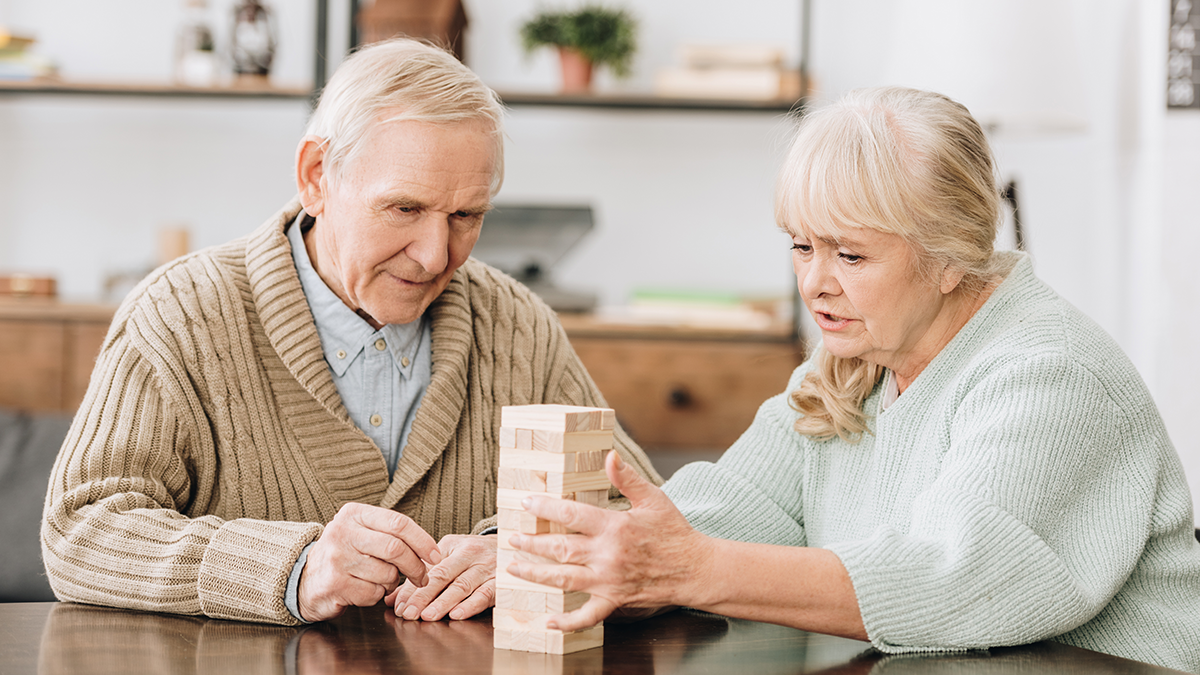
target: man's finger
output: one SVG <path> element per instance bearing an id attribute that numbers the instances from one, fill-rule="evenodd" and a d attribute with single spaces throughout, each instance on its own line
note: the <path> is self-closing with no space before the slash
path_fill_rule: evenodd
<path id="1" fill-rule="evenodd" d="M 455 621 L 469 618 L 487 609 L 495 604 L 495 580 L 493 577 L 480 586 L 467 598 L 450 610 L 448 616 Z"/>
<path id="2" fill-rule="evenodd" d="M 569 632 L 594 626 L 605 619 L 617 608 L 617 604 L 611 600 L 597 595 L 592 595 L 582 607 L 569 613 L 550 617 L 547 623 L 547 628 Z"/>
<path id="3" fill-rule="evenodd" d="M 357 531 L 351 542 L 355 554 L 391 565 L 406 577 L 412 580 L 416 585 L 421 586 L 425 584 L 427 565 L 405 541 L 389 534 L 365 528 Z"/>
<path id="4" fill-rule="evenodd" d="M 408 620 L 414 620 L 422 616 L 429 604 L 445 592 L 460 575 L 466 570 L 469 563 L 460 556 L 450 555 L 439 564 L 430 568 L 427 574 L 425 585 L 413 592 L 406 601 L 401 616 Z"/>
<path id="5" fill-rule="evenodd" d="M 433 538 L 409 517 L 391 510 L 377 507 L 368 507 L 358 511 L 357 516 L 359 523 L 368 529 L 387 534 L 400 539 L 422 560 L 432 565 L 440 563 L 444 557 Z"/>

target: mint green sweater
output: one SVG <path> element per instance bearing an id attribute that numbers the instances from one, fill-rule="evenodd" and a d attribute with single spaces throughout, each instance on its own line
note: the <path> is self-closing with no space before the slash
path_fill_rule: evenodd
<path id="1" fill-rule="evenodd" d="M 1135 369 L 1111 338 L 1034 276 L 1029 258 L 1024 255 L 982 308 L 893 404 L 881 412 L 882 382 L 865 402 L 871 430 L 859 443 L 817 442 L 796 433 L 786 391 L 764 403 L 752 425 L 716 464 L 698 463 L 682 468 L 664 488 L 694 526 L 709 535 L 736 540 L 827 548 L 838 555 L 850 574 L 868 635 L 875 648 L 890 653 L 987 648 L 1049 639 L 1129 658 L 1200 673 L 1200 546 L 1194 538 L 1192 506 L 1183 470 L 1151 397 Z M 794 371 L 787 392 L 796 389 L 812 361 Z"/>

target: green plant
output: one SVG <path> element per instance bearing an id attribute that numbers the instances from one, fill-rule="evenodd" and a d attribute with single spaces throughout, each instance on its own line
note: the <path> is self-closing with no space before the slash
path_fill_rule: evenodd
<path id="1" fill-rule="evenodd" d="M 531 52 L 543 46 L 556 46 L 577 50 L 594 64 L 609 66 L 617 76 L 627 76 L 630 71 L 630 64 L 636 49 L 636 21 L 626 11 L 596 6 L 586 6 L 574 11 L 542 11 L 521 26 L 521 38 L 526 52 Z"/>

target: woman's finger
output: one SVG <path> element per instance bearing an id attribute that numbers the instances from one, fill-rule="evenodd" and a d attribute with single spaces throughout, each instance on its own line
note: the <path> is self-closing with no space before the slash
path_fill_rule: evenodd
<path id="1" fill-rule="evenodd" d="M 525 580 L 569 591 L 584 590 L 592 581 L 594 576 L 588 568 L 582 566 L 565 564 L 557 565 L 541 564 L 515 559 L 508 567 L 506 571 L 511 574 Z"/>
<path id="2" fill-rule="evenodd" d="M 660 499 L 666 498 L 660 489 L 639 475 L 633 467 L 622 460 L 617 451 L 613 449 L 606 458 L 606 472 L 611 482 L 623 496 L 629 499 L 632 508 L 646 506 Z"/>
<path id="3" fill-rule="evenodd" d="M 561 524 L 571 531 L 589 535 L 599 534 L 603 530 L 607 511 L 597 507 L 568 500 L 536 496 L 529 496 L 522 500 L 521 505 L 529 513 L 541 519 Z"/>
<path id="4" fill-rule="evenodd" d="M 569 613 L 554 616 L 549 618 L 547 622 L 547 628 L 567 632 L 584 629 L 595 625 L 607 618 L 617 608 L 617 604 L 611 600 L 598 595 L 592 595 L 588 601 L 580 608 Z"/>

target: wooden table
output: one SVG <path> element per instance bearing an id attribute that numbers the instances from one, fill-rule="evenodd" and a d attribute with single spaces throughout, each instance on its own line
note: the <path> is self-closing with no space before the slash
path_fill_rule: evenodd
<path id="1" fill-rule="evenodd" d="M 0 672 L 10 675 L 181 673 L 210 674 L 419 673 L 557 675 L 681 673 L 736 673 L 762 675 L 805 673 L 895 675 L 926 673 L 991 675 L 1053 673 L 1145 675 L 1172 671 L 1051 642 L 982 652 L 927 656 L 885 657 L 857 641 L 819 635 L 773 625 L 680 611 L 632 624 L 606 624 L 606 646 L 561 657 L 492 649 L 490 613 L 469 621 L 428 623 L 398 621 L 381 607 L 352 610 L 336 621 L 295 628 L 136 612 L 63 603 L 0 604 Z"/>

